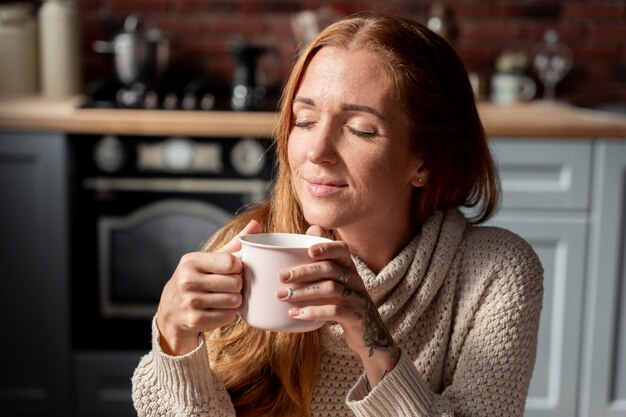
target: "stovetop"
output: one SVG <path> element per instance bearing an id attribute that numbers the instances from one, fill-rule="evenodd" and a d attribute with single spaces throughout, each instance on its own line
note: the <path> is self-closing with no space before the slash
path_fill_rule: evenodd
<path id="1" fill-rule="evenodd" d="M 86 93 L 78 104 L 78 108 L 137 109 L 162 110 L 185 110 L 189 111 L 214 110 L 229 110 L 227 97 L 228 92 L 225 88 L 211 85 L 205 80 L 198 78 L 192 78 L 187 80 L 181 79 L 168 79 L 156 85 L 152 85 L 138 82 L 131 85 L 124 85 L 114 79 L 103 79 L 92 82 L 86 88 Z"/>

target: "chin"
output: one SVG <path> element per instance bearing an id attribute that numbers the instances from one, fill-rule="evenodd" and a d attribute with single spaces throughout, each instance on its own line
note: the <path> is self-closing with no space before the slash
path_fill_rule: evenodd
<path id="1" fill-rule="evenodd" d="M 304 216 L 307 222 L 311 225 L 316 225 L 321 227 L 326 230 L 332 230 L 342 226 L 342 222 L 338 216 L 337 211 L 325 210 L 308 210 L 304 209 Z"/>

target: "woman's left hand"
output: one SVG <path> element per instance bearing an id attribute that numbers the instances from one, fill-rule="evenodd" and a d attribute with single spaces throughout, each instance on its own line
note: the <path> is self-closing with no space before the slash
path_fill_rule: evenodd
<path id="1" fill-rule="evenodd" d="M 399 350 L 381 318 L 375 305 L 369 296 L 362 280 L 356 270 L 346 243 L 339 241 L 317 244 L 309 248 L 309 256 L 313 259 L 312 263 L 301 265 L 281 272 L 280 277 L 285 286 L 278 290 L 277 297 L 286 302 L 297 303 L 301 306 L 290 309 L 290 314 L 294 319 L 309 320 L 332 321 L 339 323 L 344 332 L 344 338 L 348 346 L 359 355 L 364 365 L 369 384 L 373 387 L 394 367 L 399 358 Z M 321 227 L 313 226 L 308 229 L 307 234 L 321 235 Z"/>

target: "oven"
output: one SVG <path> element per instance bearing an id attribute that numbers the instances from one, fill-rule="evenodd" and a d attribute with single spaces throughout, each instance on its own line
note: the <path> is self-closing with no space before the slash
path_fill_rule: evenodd
<path id="1" fill-rule="evenodd" d="M 69 139 L 72 165 L 70 179 L 72 342 L 76 350 L 147 350 L 150 346 L 150 320 L 154 316 L 163 286 L 171 276 L 181 256 L 188 252 L 198 250 L 205 241 L 243 207 L 263 200 L 267 194 L 271 179 L 272 163 L 268 140 L 264 138 L 220 138 L 93 135 L 74 135 Z"/>

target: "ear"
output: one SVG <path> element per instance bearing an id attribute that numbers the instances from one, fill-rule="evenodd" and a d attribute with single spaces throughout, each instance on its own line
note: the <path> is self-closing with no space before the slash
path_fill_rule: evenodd
<path id="1" fill-rule="evenodd" d="M 422 187 L 426 185 L 428 181 L 430 170 L 424 166 L 424 162 L 421 159 L 417 161 L 417 167 L 411 177 L 410 181 L 412 186 L 417 188 Z"/>

